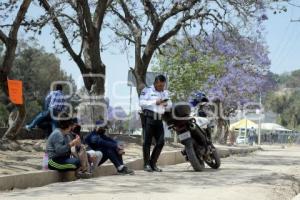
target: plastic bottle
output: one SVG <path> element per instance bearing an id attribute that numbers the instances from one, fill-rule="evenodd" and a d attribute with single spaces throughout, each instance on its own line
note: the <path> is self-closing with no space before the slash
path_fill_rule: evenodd
<path id="1" fill-rule="evenodd" d="M 48 155 L 46 152 L 43 157 L 42 165 L 42 169 L 44 170 L 48 170 Z"/>

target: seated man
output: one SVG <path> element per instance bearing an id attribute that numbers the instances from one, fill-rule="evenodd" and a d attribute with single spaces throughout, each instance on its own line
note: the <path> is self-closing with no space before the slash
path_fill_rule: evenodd
<path id="1" fill-rule="evenodd" d="M 101 151 L 96 151 L 92 150 L 92 149 L 87 151 L 85 145 L 82 144 L 78 146 L 72 148 L 72 152 L 73 156 L 74 156 L 80 160 L 81 164 L 81 171 L 85 173 L 87 172 L 90 173 L 94 173 L 94 171 L 98 166 L 103 156 Z M 77 134 L 80 138 L 81 127 L 78 123 L 77 125 L 77 120 L 74 120 L 74 124 L 75 123 L 71 131 L 71 135 L 70 133 L 71 139 L 72 139 L 76 138 Z"/>
<path id="2" fill-rule="evenodd" d="M 70 134 L 73 122 L 71 118 L 68 117 L 68 114 L 64 113 L 60 113 L 58 117 L 58 128 L 53 131 L 49 137 L 47 143 L 46 150 L 48 154 L 49 159 L 48 164 L 48 168 L 52 170 L 65 171 L 69 171 L 76 170 L 77 172 L 80 167 L 80 160 L 76 158 L 71 158 L 71 148 L 77 146 L 81 144 L 80 136 L 76 136 L 76 138 L 70 141 L 69 137 L 66 135 Z"/>
<path id="3" fill-rule="evenodd" d="M 114 165 L 116 168 L 119 174 L 128 174 L 133 175 L 134 171 L 126 167 L 123 162 L 122 156 L 125 152 L 124 151 L 124 146 L 116 141 L 105 135 L 105 134 L 107 127 L 105 126 L 100 126 L 103 125 L 102 121 L 97 121 L 95 130 L 88 135 L 85 140 L 86 144 L 92 149 L 97 151 L 101 151 L 103 155 L 103 157 L 99 165 L 103 164 L 103 163 L 109 159 Z"/>

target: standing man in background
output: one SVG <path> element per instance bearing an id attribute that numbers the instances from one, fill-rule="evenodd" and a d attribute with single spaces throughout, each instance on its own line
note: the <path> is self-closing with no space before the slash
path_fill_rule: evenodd
<path id="1" fill-rule="evenodd" d="M 148 172 L 154 172 L 152 171 L 162 172 L 161 168 L 158 168 L 156 164 L 158 160 L 164 145 L 164 131 L 162 119 L 162 115 L 166 109 L 171 107 L 171 102 L 169 99 L 169 95 L 167 90 L 165 90 L 166 80 L 165 76 L 159 74 L 155 79 L 154 83 L 151 87 L 147 87 L 142 90 L 140 97 L 140 102 L 139 102 L 143 112 L 143 134 L 144 138 L 143 151 L 144 166 L 144 170 Z M 150 150 L 153 136 L 155 139 L 156 144 L 150 158 Z"/>

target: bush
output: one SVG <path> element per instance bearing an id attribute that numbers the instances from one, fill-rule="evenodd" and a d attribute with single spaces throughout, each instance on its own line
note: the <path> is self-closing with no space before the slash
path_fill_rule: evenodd
<path id="1" fill-rule="evenodd" d="M 42 111 L 42 107 L 43 106 L 39 105 L 38 101 L 29 101 L 28 103 L 27 101 L 26 108 L 26 123 L 32 122 L 31 121 L 38 113 Z"/>

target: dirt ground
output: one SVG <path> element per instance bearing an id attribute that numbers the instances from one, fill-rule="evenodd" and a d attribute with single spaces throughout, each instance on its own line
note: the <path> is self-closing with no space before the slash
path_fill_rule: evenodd
<path id="1" fill-rule="evenodd" d="M 23 150 L 15 151 L 0 151 L 0 175 L 8 175 L 20 173 L 33 171 L 42 170 L 42 162 L 44 154 L 45 144 L 45 140 L 23 140 L 18 142 L 20 142 Z M 124 161 L 126 161 L 142 157 L 142 147 L 134 143 L 126 144 L 126 153 L 124 156 Z M 164 151 L 171 151 L 180 148 L 180 145 L 167 145 L 164 147 Z"/>
<path id="2" fill-rule="evenodd" d="M 232 156 L 222 160 L 222 167 L 218 170 L 214 170 L 207 168 L 202 172 L 194 172 L 188 163 L 171 166 L 165 166 L 162 173 L 149 173 L 142 171 L 136 171 L 136 175 L 132 176 L 110 176 L 72 182 L 66 183 L 56 183 L 43 187 L 24 190 L 18 190 L 11 192 L 0 193 L 1 199 L 10 200 L 10 199 L 31 200 L 36 199 L 40 200 L 47 199 L 101 199 L 106 200 L 119 199 L 130 200 L 134 199 L 153 200 L 164 200 L 168 199 L 173 200 L 191 199 L 222 200 L 290 200 L 300 192 L 300 153 L 299 155 L 300 147 L 291 147 L 287 148 L 275 147 L 264 147 L 264 151 L 258 151 L 252 154 Z"/>
<path id="3" fill-rule="evenodd" d="M 263 151 L 258 151 L 253 154 L 232 156 L 222 160 L 222 164 L 220 170 L 214 170 L 207 168 L 202 172 L 194 172 L 188 163 L 171 166 L 165 166 L 162 173 L 149 173 L 142 171 L 137 171 L 135 176 L 112 176 L 102 177 L 66 183 L 55 183 L 44 187 L 0 193 L 0 198 L 6 200 L 47 200 L 58 199 L 71 200 L 76 199 L 85 200 L 111 200 L 116 199 L 121 200 L 154 200 L 183 200 L 199 199 L 212 200 L 287 200 L 291 199 L 299 193 L 300 189 L 300 147 L 283 148 L 277 147 L 266 148 L 265 146 Z"/>

